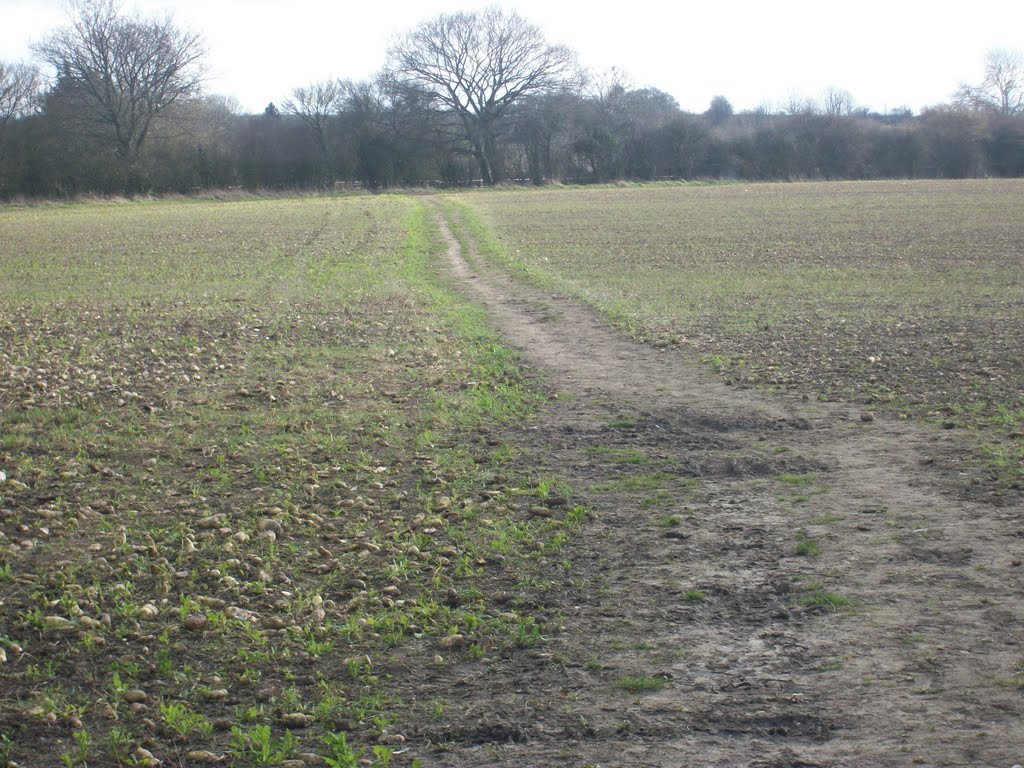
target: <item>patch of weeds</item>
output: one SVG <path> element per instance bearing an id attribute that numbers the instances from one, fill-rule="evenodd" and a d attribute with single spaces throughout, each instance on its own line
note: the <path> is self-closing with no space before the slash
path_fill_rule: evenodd
<path id="1" fill-rule="evenodd" d="M 76 754 L 77 762 L 84 766 L 88 766 L 89 750 L 91 743 L 91 738 L 87 730 L 83 729 L 79 730 L 75 730 L 72 735 L 76 746 Z"/>
<path id="2" fill-rule="evenodd" d="M 479 660 L 485 657 L 486 652 L 483 646 L 478 643 L 472 643 L 469 647 L 467 654 L 472 660 Z"/>
<path id="3" fill-rule="evenodd" d="M 273 736 L 270 725 L 259 724 L 245 730 L 239 726 L 233 726 L 231 743 L 233 754 L 243 757 L 256 766 L 268 766 L 279 765 L 286 760 L 294 758 L 298 753 L 298 742 L 291 730 L 286 728 L 284 735 L 279 737 Z"/>
<path id="4" fill-rule="evenodd" d="M 613 686 L 619 689 L 635 695 L 638 694 L 656 692 L 663 690 L 666 684 L 666 680 L 662 677 L 642 676 L 628 676 L 617 680 L 613 682 Z"/>
<path id="5" fill-rule="evenodd" d="M 112 758 L 120 763 L 128 761 L 131 753 L 134 740 L 133 734 L 127 727 L 121 726 L 115 726 L 108 735 L 107 746 L 108 752 Z M 0 765 L 4 765 L 1 760 Z"/>
<path id="6" fill-rule="evenodd" d="M 545 477 L 536 481 L 535 495 L 542 500 L 547 500 L 555 496 L 566 498 L 571 495 L 571 488 L 557 478 Z"/>
<path id="7" fill-rule="evenodd" d="M 347 734 L 343 732 L 328 733 L 320 740 L 325 752 L 322 756 L 327 765 L 331 768 L 356 768 L 359 764 L 359 755 L 347 742 Z"/>
<path id="8" fill-rule="evenodd" d="M 1002 484 L 1007 486 L 1024 481 L 1024 444 L 1019 436 L 1020 429 L 1011 434 L 1019 435 L 1015 438 L 1010 438 L 1008 442 L 996 441 L 980 441 L 978 449 L 984 466 L 992 477 Z"/>
<path id="9" fill-rule="evenodd" d="M 0 768 L 8 768 L 12 760 L 12 755 L 14 747 L 14 741 L 6 731 L 0 734 Z"/>
<path id="10" fill-rule="evenodd" d="M 193 711 L 186 704 L 179 702 L 163 702 L 159 707 L 161 714 L 168 728 L 182 740 L 187 740 L 194 732 L 206 738 L 212 733 L 212 724 L 203 714 Z"/>
<path id="11" fill-rule="evenodd" d="M 1015 677 L 1005 678 L 1000 677 L 993 679 L 993 684 L 1000 687 L 1019 689 L 1024 690 L 1024 676 L 1013 676 Z"/>
<path id="12" fill-rule="evenodd" d="M 584 507 L 580 505 L 575 505 L 567 511 L 563 520 L 563 527 L 568 530 L 573 530 L 582 526 L 588 518 L 589 514 L 588 510 Z"/>
<path id="13" fill-rule="evenodd" d="M 443 721 L 445 716 L 445 700 L 440 697 L 435 697 L 431 703 L 431 717 L 434 721 L 439 722 Z"/>
<path id="14" fill-rule="evenodd" d="M 641 422 L 639 418 L 624 417 L 608 422 L 608 427 L 616 429 L 629 429 L 638 426 Z"/>
<path id="15" fill-rule="evenodd" d="M 658 524 L 663 527 L 676 527 L 682 524 L 682 519 L 676 515 L 669 515 L 661 519 Z"/>
<path id="16" fill-rule="evenodd" d="M 795 551 L 796 555 L 806 557 L 815 557 L 820 554 L 821 548 L 817 541 L 809 538 L 803 538 L 798 541 Z"/>
<path id="17" fill-rule="evenodd" d="M 264 715 L 262 707 L 254 706 L 237 705 L 234 709 L 235 718 L 243 722 L 254 722 Z"/>
<path id="18" fill-rule="evenodd" d="M 684 600 L 690 602 L 701 602 L 705 600 L 706 596 L 702 590 L 696 589 L 691 589 L 684 592 L 683 597 Z"/>
<path id="19" fill-rule="evenodd" d="M 381 745 L 375 745 L 372 750 L 374 756 L 372 768 L 388 768 L 392 763 L 395 754 L 394 750 L 387 746 Z M 421 764 L 420 760 L 414 760 L 412 764 L 414 768 L 420 768 Z"/>
<path id="20" fill-rule="evenodd" d="M 828 525 L 845 520 L 845 516 L 836 514 L 826 513 L 811 520 L 811 524 L 822 525 Z"/>
<path id="21" fill-rule="evenodd" d="M 639 503 L 640 507 L 646 509 L 665 506 L 674 502 L 675 498 L 671 492 L 667 490 L 659 490 L 652 494 L 641 499 Z"/>
<path id="22" fill-rule="evenodd" d="M 854 609 L 857 605 L 856 601 L 836 593 L 826 591 L 819 585 L 811 585 L 800 601 L 801 605 L 811 608 L 817 608 L 832 613 Z"/>
<path id="23" fill-rule="evenodd" d="M 515 646 L 521 648 L 525 648 L 534 647 L 545 642 L 545 639 L 541 633 L 540 627 L 532 616 L 518 618 L 515 622 L 513 632 L 512 639 Z"/>
<path id="24" fill-rule="evenodd" d="M 114 701 L 121 701 L 129 688 L 128 684 L 122 681 L 119 671 L 115 670 L 112 674 L 112 681 L 109 687 L 109 690 Z"/>
<path id="25" fill-rule="evenodd" d="M 291 685 L 284 689 L 280 695 L 273 698 L 271 702 L 275 707 L 285 712 L 299 712 L 304 709 L 301 696 L 295 685 Z"/>
<path id="26" fill-rule="evenodd" d="M 901 637 L 900 642 L 904 644 L 916 644 L 925 641 L 925 636 L 920 633 L 910 633 Z"/>

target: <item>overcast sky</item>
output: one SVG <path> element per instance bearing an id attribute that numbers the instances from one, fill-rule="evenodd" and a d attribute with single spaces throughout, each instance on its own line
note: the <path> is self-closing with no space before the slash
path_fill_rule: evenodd
<path id="1" fill-rule="evenodd" d="M 737 110 L 780 106 L 792 98 L 817 97 L 830 86 L 850 91 L 856 104 L 881 112 L 905 105 L 913 110 L 947 101 L 960 82 L 980 82 L 985 54 L 991 48 L 1024 49 L 1024 0 L 975 0 L 969 3 L 864 0 L 843 3 L 826 0 L 629 0 L 619 3 L 518 0 L 502 4 L 542 28 L 549 41 L 570 45 L 590 70 L 621 69 L 636 86 L 652 86 L 672 94 L 687 111 L 703 111 L 715 94 L 725 95 Z M 479 9 L 488 3 L 451 0 L 126 0 L 124 7 L 148 15 L 171 11 L 178 24 L 202 33 L 208 49 L 209 91 L 236 97 L 245 111 L 260 111 L 270 102 L 281 103 L 294 87 L 329 78 L 365 79 L 381 69 L 392 36 L 444 11 Z M 64 0 L 0 0 L 0 61 L 30 60 L 29 45 L 67 21 Z"/>

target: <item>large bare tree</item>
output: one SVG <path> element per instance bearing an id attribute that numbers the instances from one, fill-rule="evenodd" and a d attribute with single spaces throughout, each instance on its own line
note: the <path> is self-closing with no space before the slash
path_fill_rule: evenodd
<path id="1" fill-rule="evenodd" d="M 423 90 L 435 106 L 457 114 L 485 184 L 492 184 L 500 178 L 496 126 L 511 106 L 526 95 L 559 89 L 575 71 L 575 55 L 568 47 L 548 44 L 539 28 L 527 22 L 515 12 L 507 12 L 492 6 L 481 11 L 443 14 L 424 22 L 394 43 L 388 52 L 394 76 L 408 81 Z"/>
<path id="2" fill-rule="evenodd" d="M 200 64 L 206 51 L 199 35 L 178 28 L 169 15 L 159 19 L 144 19 L 136 14 L 124 16 L 116 0 L 72 0 L 70 7 L 72 18 L 70 25 L 57 30 L 48 38 L 34 47 L 36 55 L 55 69 L 58 89 L 75 96 L 82 107 L 83 124 L 90 124 L 112 138 L 126 175 L 126 183 L 133 187 L 139 156 L 156 117 L 174 104 L 200 92 L 203 74 Z"/>
<path id="3" fill-rule="evenodd" d="M 988 52 L 985 62 L 985 77 L 979 85 L 962 84 L 956 95 L 957 102 L 962 106 L 977 110 L 990 111 L 1006 116 L 1024 114 L 1024 56 L 1021 52 L 1004 49 L 994 49 Z"/>

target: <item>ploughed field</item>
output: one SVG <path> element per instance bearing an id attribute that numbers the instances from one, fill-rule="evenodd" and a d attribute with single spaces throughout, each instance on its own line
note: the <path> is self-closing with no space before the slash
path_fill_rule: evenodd
<path id="1" fill-rule="evenodd" d="M 508 191 L 454 197 L 451 208 L 477 229 L 486 254 L 518 274 L 589 303 L 640 338 L 660 345 L 677 346 L 717 368 L 729 381 L 791 391 L 816 399 L 854 401 L 946 427 L 969 430 L 979 493 L 1000 495 L 1019 490 L 1024 479 L 1024 226 L 1024 183 L 1016 180 L 971 180 L 637 187 Z"/>
<path id="2" fill-rule="evenodd" d="M 729 765 L 792 749 L 822 763 L 915 738 L 906 751 L 936 765 L 986 722 L 992 735 L 1015 728 L 1007 703 L 1021 688 L 1019 649 L 988 596 L 1013 612 L 1023 459 L 1024 183 L 1010 181 L 514 189 L 455 195 L 73 204 L 0 209 L 0 766 L 101 765 L 544 765 L 573 757 L 612 765 L 630 748 L 638 765 L 694 755 Z M 567 297 L 581 300 L 649 346 L 626 343 Z M 924 686 L 906 671 L 908 647 L 921 656 L 940 685 Z M 1012 739 L 989 736 L 983 746 L 1001 760 Z M 917 593 L 944 583 L 942 607 Z M 732 386 L 726 388 L 692 365 L 703 361 Z M 942 474 L 916 461 L 934 448 Z M 932 708 L 911 728 L 917 702 Z M 873 722 L 859 704 L 874 695 Z"/>
<path id="3" fill-rule="evenodd" d="M 358 758 L 386 764 L 413 734 L 443 742 L 450 701 L 445 681 L 449 664 L 530 650 L 542 643 L 543 597 L 559 552 L 580 519 L 551 480 L 521 471 L 516 447 L 490 437 L 504 422 L 527 418 L 541 398 L 524 384 L 514 357 L 485 325 L 482 313 L 442 284 L 431 265 L 441 246 L 430 212 L 409 197 L 58 205 L 0 209 L 0 765 L 193 765 L 214 761 L 263 766 L 290 760 L 347 766 Z"/>

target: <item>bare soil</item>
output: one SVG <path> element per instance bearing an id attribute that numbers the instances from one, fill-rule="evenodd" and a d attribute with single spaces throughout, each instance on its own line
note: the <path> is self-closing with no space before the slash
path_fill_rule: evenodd
<path id="1" fill-rule="evenodd" d="M 495 325 L 554 395 L 539 420 L 507 439 L 528 447 L 529 459 L 565 477 L 593 517 L 564 553 L 572 577 L 554 595 L 560 615 L 543 648 L 500 659 L 415 675 L 416 694 L 458 690 L 458 702 L 441 722 L 423 723 L 406 733 L 427 765 L 762 766 L 1012 766 L 1024 761 L 1024 650 L 1021 644 L 1024 542 L 1024 509 L 1017 498 L 998 506 L 971 499 L 958 467 L 959 433 L 928 428 L 850 404 L 817 402 L 727 384 L 677 350 L 632 343 L 576 303 L 509 279 L 476 258 L 472 270 L 444 222 L 453 278 L 488 311 Z M 661 690 L 636 691 L 643 680 Z"/>

